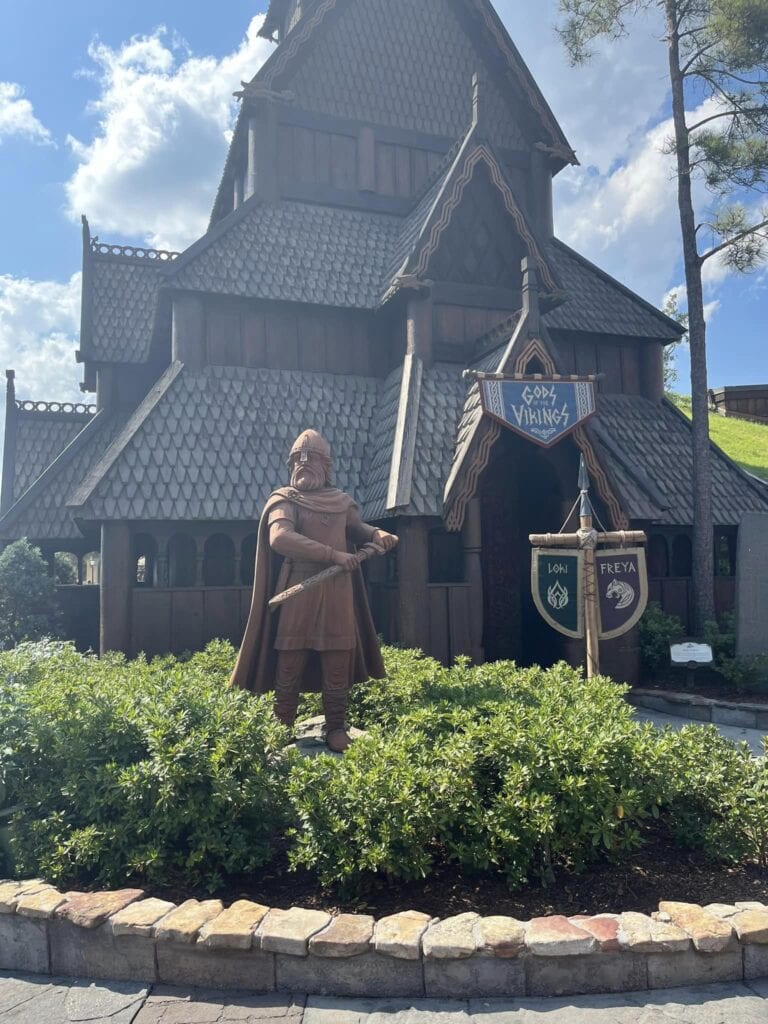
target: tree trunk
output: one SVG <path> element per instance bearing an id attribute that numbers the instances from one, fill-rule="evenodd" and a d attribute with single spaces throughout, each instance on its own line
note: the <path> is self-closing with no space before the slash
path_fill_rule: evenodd
<path id="1" fill-rule="evenodd" d="M 702 281 L 702 263 L 697 249 L 695 216 L 693 207 L 689 136 L 686 121 L 684 82 L 680 62 L 678 11 L 678 0 L 664 0 L 668 33 L 668 50 L 677 159 L 678 201 L 681 225 L 688 302 L 690 358 L 691 368 L 693 483 L 692 497 L 694 528 L 693 551 L 693 577 L 695 630 L 700 635 L 705 622 L 715 618 L 714 588 L 714 566 L 707 370 L 706 357 L 706 333 Z"/>

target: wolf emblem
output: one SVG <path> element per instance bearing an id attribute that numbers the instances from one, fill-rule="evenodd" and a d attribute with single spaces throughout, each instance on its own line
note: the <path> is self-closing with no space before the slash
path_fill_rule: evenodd
<path id="1" fill-rule="evenodd" d="M 611 599 L 617 598 L 616 610 L 622 610 L 631 606 L 635 599 L 636 593 L 633 587 L 625 581 L 613 580 L 609 585 L 606 592 L 606 596 Z"/>

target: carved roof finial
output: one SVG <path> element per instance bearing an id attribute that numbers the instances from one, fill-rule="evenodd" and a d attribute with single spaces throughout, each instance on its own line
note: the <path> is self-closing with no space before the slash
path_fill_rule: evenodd
<path id="1" fill-rule="evenodd" d="M 482 94 L 482 87 L 481 76 L 479 72 L 475 72 L 472 78 L 472 123 L 473 127 L 477 127 L 480 123 Z"/>
<path id="2" fill-rule="evenodd" d="M 5 373 L 7 381 L 6 391 L 7 397 L 7 404 L 9 405 L 15 401 L 15 370 L 11 369 L 7 369 Z"/>

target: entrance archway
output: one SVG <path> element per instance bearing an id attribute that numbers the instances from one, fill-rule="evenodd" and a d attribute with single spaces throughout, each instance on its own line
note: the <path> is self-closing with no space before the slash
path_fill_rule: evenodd
<path id="1" fill-rule="evenodd" d="M 484 644 L 488 661 L 511 659 L 522 665 L 539 664 L 548 666 L 566 656 L 566 640 L 547 625 L 536 610 L 530 590 L 531 547 L 528 538 L 531 533 L 558 532 L 574 498 L 578 469 L 578 451 L 569 438 L 550 450 L 545 450 L 505 430 L 495 445 L 492 458 L 482 478 L 480 489 L 482 515 L 484 607 L 485 615 Z"/>

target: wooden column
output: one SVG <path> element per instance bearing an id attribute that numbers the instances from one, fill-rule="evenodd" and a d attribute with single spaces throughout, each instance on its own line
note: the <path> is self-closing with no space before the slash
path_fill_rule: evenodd
<path id="1" fill-rule="evenodd" d="M 533 206 L 533 213 L 536 225 L 544 237 L 548 239 L 554 236 L 552 170 L 549 155 L 542 150 L 534 148 L 531 152 L 530 163 L 530 178 L 532 186 Z"/>
<path id="2" fill-rule="evenodd" d="M 195 295 L 185 294 L 174 297 L 172 305 L 172 360 L 182 362 L 192 370 L 199 370 L 207 363 L 207 357 L 205 339 L 205 319 L 202 299 Z"/>
<path id="3" fill-rule="evenodd" d="M 373 128 L 365 126 L 359 129 L 358 138 L 358 190 L 368 192 L 376 192 L 376 187 L 375 138 Z"/>
<path id="4" fill-rule="evenodd" d="M 476 497 L 468 503 L 463 531 L 463 538 L 466 580 L 470 585 L 470 610 L 471 614 L 470 629 L 472 648 L 472 659 L 475 664 L 482 664 L 485 659 L 483 643 L 484 621 L 484 595 L 482 565 L 482 525 L 480 500 Z"/>
<path id="5" fill-rule="evenodd" d="M 2 477 L 0 488 L 0 514 L 4 513 L 13 503 L 15 499 L 14 490 L 15 468 L 17 411 L 15 393 L 15 370 L 6 370 L 6 398 L 4 448 L 3 454 Z"/>
<path id="6" fill-rule="evenodd" d="M 399 642 L 409 647 L 418 647 L 428 652 L 430 639 L 429 626 L 428 584 L 429 579 L 427 523 L 423 518 L 400 518 L 398 528 L 399 544 L 397 549 L 399 585 Z"/>
<path id="7" fill-rule="evenodd" d="M 257 186 L 258 143 L 259 133 L 259 125 L 257 117 L 251 117 L 248 122 L 247 168 L 246 173 L 245 196 L 246 200 L 255 194 Z"/>
<path id="8" fill-rule="evenodd" d="M 96 388 L 97 394 L 97 411 L 111 408 L 116 404 L 117 398 L 117 388 L 116 371 L 114 366 L 102 366 L 96 371 L 97 384 Z"/>
<path id="9" fill-rule="evenodd" d="M 235 210 L 239 208 L 243 201 L 243 176 L 241 170 L 236 168 L 233 186 L 233 209 Z"/>
<path id="10" fill-rule="evenodd" d="M 205 586 L 204 579 L 205 543 L 207 538 L 196 536 L 194 538 L 196 549 L 195 587 L 201 588 Z"/>
<path id="11" fill-rule="evenodd" d="M 251 100 L 252 114 L 248 121 L 247 173 L 246 177 L 245 200 L 258 193 L 261 198 L 268 201 L 278 198 L 279 192 L 277 174 L 277 111 L 275 102 L 266 97 L 262 96 Z"/>
<path id="12" fill-rule="evenodd" d="M 100 593 L 100 654 L 110 651 L 121 651 L 128 654 L 130 650 L 132 579 L 132 556 L 130 530 L 126 522 L 103 523 L 101 528 Z"/>
<path id="13" fill-rule="evenodd" d="M 425 288 L 414 292 L 408 299 L 407 306 L 407 352 L 421 359 L 424 367 L 429 368 L 433 361 L 433 303 L 430 291 Z"/>
<path id="14" fill-rule="evenodd" d="M 643 395 L 652 401 L 660 402 L 664 395 L 663 348 L 663 344 L 649 341 L 640 346 L 642 385 Z"/>

